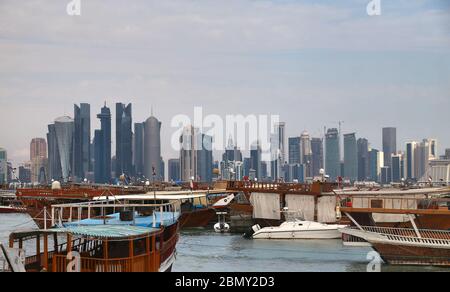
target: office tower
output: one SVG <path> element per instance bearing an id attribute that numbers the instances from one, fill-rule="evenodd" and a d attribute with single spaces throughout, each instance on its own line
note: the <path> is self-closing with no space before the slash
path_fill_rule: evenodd
<path id="1" fill-rule="evenodd" d="M 90 158 L 91 127 L 90 110 L 90 105 L 85 103 L 81 103 L 80 106 L 74 104 L 74 123 L 75 127 L 74 132 L 74 174 L 79 180 L 83 180 L 91 169 Z"/>
<path id="2" fill-rule="evenodd" d="M 163 171 L 161 168 L 161 139 L 160 135 L 161 129 L 161 122 L 152 115 L 152 116 L 145 121 L 144 126 L 144 175 L 147 179 L 152 180 L 162 181 L 163 177 Z"/>
<path id="3" fill-rule="evenodd" d="M 47 141 L 43 138 L 33 138 L 30 144 L 30 153 L 31 173 L 31 177 L 30 179 L 32 183 L 46 184 L 48 180 L 48 170 L 47 147 Z"/>
<path id="4" fill-rule="evenodd" d="M 238 161 L 242 162 L 243 160 L 242 152 L 240 150 L 237 146 L 235 146 L 233 141 L 231 137 L 230 137 L 228 141 L 227 148 L 226 146 L 225 151 L 222 157 L 222 160 L 225 161 Z"/>
<path id="5" fill-rule="evenodd" d="M 280 160 L 282 164 L 287 161 L 286 152 L 286 137 L 285 133 L 286 129 L 286 124 L 283 122 L 276 124 L 276 132 L 275 132 L 278 137 L 278 145 L 280 153 Z"/>
<path id="6" fill-rule="evenodd" d="M 162 156 L 160 159 L 160 169 L 161 175 L 160 173 L 161 181 L 165 181 L 165 162 Z"/>
<path id="7" fill-rule="evenodd" d="M 427 180 L 427 178 L 423 178 L 429 166 L 430 161 L 437 159 L 437 141 L 434 139 L 424 139 L 418 146 L 416 152 L 416 162 L 415 160 L 416 166 L 416 179 L 420 180 L 423 179 Z"/>
<path id="8" fill-rule="evenodd" d="M 201 139 L 203 146 L 198 151 L 197 155 L 198 163 L 197 161 L 198 171 L 197 176 L 201 182 L 212 182 L 213 157 L 212 148 L 212 137 L 202 134 Z"/>
<path id="9" fill-rule="evenodd" d="M 260 175 L 262 180 L 267 179 L 268 175 L 268 167 L 267 162 L 263 161 L 261 163 L 261 175 Z"/>
<path id="10" fill-rule="evenodd" d="M 243 166 L 244 170 L 244 176 L 248 177 L 250 176 L 251 164 L 251 158 L 244 158 L 244 162 Z M 253 179 L 256 178 L 256 171 L 254 171 L 254 175 Z"/>
<path id="11" fill-rule="evenodd" d="M 325 158 L 325 166 L 326 174 L 329 175 L 331 180 L 336 180 L 341 174 L 340 146 L 339 131 L 335 128 L 331 129 L 328 129 L 327 133 L 325 137 L 325 148 L 326 153 Z"/>
<path id="12" fill-rule="evenodd" d="M 411 180 L 416 179 L 416 161 L 417 153 L 416 155 L 417 150 L 417 146 L 418 146 L 416 142 L 408 142 L 407 144 L 406 142 L 405 163 L 405 173 L 406 179 Z"/>
<path id="13" fill-rule="evenodd" d="M 56 136 L 59 153 L 61 165 L 62 179 L 65 182 L 71 180 L 73 175 L 73 162 L 74 128 L 74 121 L 71 117 L 65 116 L 59 118 L 55 120 L 55 126 Z"/>
<path id="14" fill-rule="evenodd" d="M 134 126 L 134 144 L 133 149 L 134 147 L 133 158 L 133 163 L 136 177 L 142 177 L 144 174 L 144 151 L 145 123 L 135 123 Z"/>
<path id="15" fill-rule="evenodd" d="M 344 172 L 345 170 L 344 176 L 352 181 L 356 181 L 358 178 L 358 151 L 356 135 L 355 133 L 352 133 L 344 135 Z"/>
<path id="16" fill-rule="evenodd" d="M 392 127 L 382 128 L 383 151 L 384 153 L 384 160 L 385 158 L 384 165 L 390 167 L 391 167 L 391 159 L 392 155 L 397 153 L 397 133 L 396 128 Z"/>
<path id="17" fill-rule="evenodd" d="M 47 158 L 47 143 L 45 139 L 46 138 L 33 138 L 30 144 L 30 161 L 31 161 L 37 157 L 46 158 Z"/>
<path id="18" fill-rule="evenodd" d="M 8 176 L 7 153 L 6 149 L 0 148 L 0 185 L 8 183 Z"/>
<path id="19" fill-rule="evenodd" d="M 116 178 L 123 174 L 129 175 L 133 175 L 132 158 L 132 104 L 125 105 L 121 103 L 117 103 L 116 106 L 116 165 L 115 172 Z"/>
<path id="20" fill-rule="evenodd" d="M 312 153 L 311 138 L 308 132 L 304 131 L 301 135 L 300 140 L 301 160 L 300 164 L 304 166 L 304 175 L 307 177 L 311 177 L 312 175 L 311 162 L 312 164 Z"/>
<path id="21" fill-rule="evenodd" d="M 180 156 L 181 180 L 184 181 L 189 181 L 192 179 L 197 181 L 208 182 L 212 181 L 213 160 L 212 145 L 212 137 L 203 134 L 197 129 L 190 126 L 184 128 L 180 141 L 181 145 Z"/>
<path id="22" fill-rule="evenodd" d="M 56 129 L 55 124 L 49 124 L 48 127 L 47 139 L 48 153 L 48 180 L 61 180 L 62 176 L 61 162 L 56 134 Z"/>
<path id="23" fill-rule="evenodd" d="M 298 137 L 292 137 L 288 139 L 289 157 L 289 164 L 300 164 L 301 162 L 301 158 L 300 139 L 302 138 Z"/>
<path id="24" fill-rule="evenodd" d="M 101 129 L 95 131 L 94 144 L 94 157 L 95 162 L 94 171 L 95 179 L 96 183 L 104 183 L 102 184 L 110 183 L 111 179 L 112 166 L 111 151 L 111 113 L 109 108 L 105 105 L 101 110 L 101 113 L 97 115 L 97 118 L 100 119 Z"/>
<path id="25" fill-rule="evenodd" d="M 358 180 L 360 181 L 364 181 L 368 179 L 369 175 L 369 145 L 368 140 L 364 138 L 360 138 L 357 142 L 358 154 Z"/>
<path id="26" fill-rule="evenodd" d="M 375 182 L 379 182 L 381 177 L 381 168 L 384 167 L 384 153 L 376 149 L 372 149 L 370 150 L 369 151 L 369 176 L 370 180 Z"/>
<path id="27" fill-rule="evenodd" d="M 311 141 L 312 160 L 311 169 L 311 175 L 314 176 L 319 176 L 320 174 L 320 170 L 324 168 L 324 158 L 323 143 L 323 139 L 319 138 L 312 138 Z"/>
<path id="28" fill-rule="evenodd" d="M 381 180 L 380 178 L 381 184 L 386 185 L 391 183 L 392 181 L 391 172 L 391 168 L 387 166 L 385 166 L 381 168 Z"/>
<path id="29" fill-rule="evenodd" d="M 26 163 L 23 165 L 19 166 L 19 181 L 22 183 L 31 183 L 31 165 L 30 163 Z"/>
<path id="30" fill-rule="evenodd" d="M 449 149 L 445 149 L 445 152 L 444 159 L 450 160 L 450 147 Z"/>
<path id="31" fill-rule="evenodd" d="M 178 159 L 170 159 L 168 162 L 168 171 L 169 181 L 177 182 L 180 181 L 180 172 L 181 174 L 180 165 L 180 160 Z"/>
<path id="32" fill-rule="evenodd" d="M 258 141 L 257 143 L 252 145 L 251 147 L 250 154 L 250 166 L 249 164 L 250 169 L 254 170 L 255 172 L 255 178 L 259 180 L 263 178 L 262 167 L 262 151 Z"/>
<path id="33" fill-rule="evenodd" d="M 401 154 L 394 154 L 396 155 L 392 155 L 391 160 L 392 160 L 391 175 L 392 182 L 397 183 L 401 182 L 403 177 L 402 176 L 402 164 L 403 158 Z"/>

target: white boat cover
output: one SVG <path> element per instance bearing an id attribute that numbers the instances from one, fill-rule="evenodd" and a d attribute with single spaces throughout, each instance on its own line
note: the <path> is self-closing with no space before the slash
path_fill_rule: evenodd
<path id="1" fill-rule="evenodd" d="M 314 216 L 315 204 L 314 198 L 313 196 L 291 195 L 286 195 L 286 203 L 288 208 L 290 212 L 296 212 L 298 211 L 301 216 L 302 216 L 304 220 L 309 221 L 313 221 L 315 220 Z"/>
<path id="2" fill-rule="evenodd" d="M 323 223 L 333 223 L 337 221 L 336 216 L 336 207 L 337 205 L 335 196 L 323 196 L 318 199 L 318 219 L 317 217 L 318 222 Z"/>
<path id="3" fill-rule="evenodd" d="M 253 207 L 253 218 L 260 219 L 268 219 L 279 220 L 281 219 L 280 204 L 280 194 L 260 193 L 252 193 L 251 198 L 250 196 L 250 201 Z"/>

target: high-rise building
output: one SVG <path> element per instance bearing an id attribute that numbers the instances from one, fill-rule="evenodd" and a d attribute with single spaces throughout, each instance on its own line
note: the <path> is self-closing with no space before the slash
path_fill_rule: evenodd
<path id="1" fill-rule="evenodd" d="M 183 181 L 189 181 L 193 179 L 197 181 L 210 182 L 212 181 L 213 160 L 212 149 L 212 137 L 203 134 L 196 128 L 190 126 L 184 128 L 180 140 L 181 146 L 180 157 L 181 179 Z"/>
<path id="2" fill-rule="evenodd" d="M 275 124 L 274 131 L 271 138 L 271 175 L 273 180 L 278 180 L 282 175 L 282 167 L 287 160 L 286 153 L 286 137 L 285 133 L 286 129 L 286 124 L 283 122 Z"/>
<path id="3" fill-rule="evenodd" d="M 152 116 L 145 121 L 144 126 L 144 176 L 148 179 L 153 180 L 162 181 L 164 176 L 163 170 L 161 168 L 161 132 L 161 122 L 152 115 Z"/>
<path id="4" fill-rule="evenodd" d="M 23 165 L 19 166 L 19 181 L 22 183 L 31 183 L 31 165 L 30 163 L 26 163 Z"/>
<path id="5" fill-rule="evenodd" d="M 384 160 L 384 165 L 390 167 L 391 167 L 391 159 L 392 155 L 397 153 L 397 132 L 396 128 L 392 127 L 382 128 L 383 149 L 384 155 L 385 162 Z"/>
<path id="6" fill-rule="evenodd" d="M 61 162 L 56 134 L 56 129 L 55 124 L 49 124 L 48 127 L 47 139 L 48 153 L 48 180 L 61 180 L 62 176 Z M 30 168 L 31 170 L 31 165 Z"/>
<path id="7" fill-rule="evenodd" d="M 225 161 L 237 161 L 241 162 L 243 161 L 243 157 L 242 153 L 238 147 L 234 145 L 234 143 L 231 137 L 230 136 L 228 143 L 228 144 L 222 157 L 222 160 Z"/>
<path id="8" fill-rule="evenodd" d="M 369 152 L 369 176 L 370 180 L 375 182 L 379 182 L 381 177 L 381 170 L 383 166 L 384 168 L 384 153 L 376 149 L 370 149 Z"/>
<path id="9" fill-rule="evenodd" d="M 304 166 L 304 175 L 307 177 L 311 177 L 313 176 L 312 171 L 312 151 L 311 138 L 308 132 L 304 131 L 301 135 L 300 140 L 301 159 L 300 163 Z"/>
<path id="10" fill-rule="evenodd" d="M 445 152 L 444 159 L 450 160 L 450 147 L 449 149 L 445 149 Z"/>
<path id="11" fill-rule="evenodd" d="M 386 185 L 391 183 L 392 181 L 391 173 L 391 168 L 387 166 L 381 168 L 381 178 L 380 180 L 381 184 Z"/>
<path id="12" fill-rule="evenodd" d="M 145 125 L 144 123 L 135 123 L 134 126 L 134 141 L 133 162 L 134 166 L 135 174 L 138 177 L 142 177 L 144 174 L 144 144 L 145 138 L 144 140 L 145 133 L 144 129 Z"/>
<path id="13" fill-rule="evenodd" d="M 417 143 L 415 142 L 408 142 L 407 144 L 406 142 L 405 163 L 405 175 L 406 179 L 411 180 L 415 179 L 417 178 L 416 173 L 416 161 L 417 153 L 416 155 L 417 149 Z"/>
<path id="14" fill-rule="evenodd" d="M 323 143 L 323 139 L 319 138 L 312 138 L 311 141 L 312 158 L 311 171 L 311 175 L 314 176 L 319 176 L 320 174 L 320 170 L 324 168 L 324 162 Z"/>
<path id="15" fill-rule="evenodd" d="M 8 167 L 7 162 L 8 156 L 7 158 L 7 153 L 6 149 L 0 148 L 0 185 L 9 183 L 8 182 Z"/>
<path id="16" fill-rule="evenodd" d="M 345 170 L 344 176 L 352 181 L 356 181 L 358 178 L 358 151 L 356 135 L 355 133 L 352 133 L 344 135 L 344 172 Z"/>
<path id="17" fill-rule="evenodd" d="M 97 118 L 100 119 L 101 129 L 95 131 L 94 144 L 94 171 L 95 179 L 96 183 L 109 183 L 111 180 L 112 165 L 111 150 L 111 113 L 109 108 L 105 105 L 101 110 L 101 113 L 97 115 Z"/>
<path id="18" fill-rule="evenodd" d="M 47 158 L 47 143 L 45 139 L 46 138 L 33 138 L 30 144 L 30 161 L 37 157 L 46 158 Z"/>
<path id="19" fill-rule="evenodd" d="M 401 182 L 402 178 L 403 178 L 402 175 L 403 171 L 402 170 L 403 160 L 403 156 L 400 154 L 394 154 L 396 155 L 392 155 L 391 159 L 392 161 L 391 174 L 392 182 L 398 183 Z"/>
<path id="20" fill-rule="evenodd" d="M 418 145 L 416 153 L 416 158 L 417 156 L 416 163 L 416 178 L 419 179 L 423 177 L 426 172 L 429 165 L 430 161 L 437 159 L 437 141 L 434 139 L 423 139 L 423 141 L 419 144 Z"/>
<path id="21" fill-rule="evenodd" d="M 357 142 L 358 152 L 358 180 L 360 181 L 364 181 L 368 179 L 369 175 L 369 144 L 368 140 L 364 138 L 360 138 Z"/>
<path id="22" fill-rule="evenodd" d="M 288 139 L 289 159 L 289 164 L 300 164 L 301 162 L 301 158 L 300 141 L 300 137 L 291 137 Z"/>
<path id="23" fill-rule="evenodd" d="M 78 180 L 82 180 L 86 177 L 88 172 L 92 170 L 92 167 L 90 161 L 91 126 L 90 109 L 90 105 L 86 103 L 81 103 L 80 106 L 74 104 L 74 123 L 75 127 L 74 132 L 74 175 Z"/>
<path id="24" fill-rule="evenodd" d="M 56 136 L 58 147 L 61 164 L 62 178 L 63 181 L 66 182 L 72 179 L 73 173 L 73 160 L 74 130 L 74 120 L 70 117 L 64 116 L 55 120 L 55 126 Z"/>
<path id="25" fill-rule="evenodd" d="M 255 178 L 259 180 L 263 178 L 262 163 L 262 151 L 258 141 L 257 143 L 252 145 L 250 152 L 250 156 L 249 175 L 250 173 L 250 169 L 255 171 Z"/>
<path id="26" fill-rule="evenodd" d="M 115 168 L 116 176 L 118 177 L 123 174 L 129 175 L 133 175 L 132 146 L 132 105 L 130 104 L 126 105 L 121 103 L 117 103 L 116 106 L 116 170 Z"/>
<path id="27" fill-rule="evenodd" d="M 212 182 L 213 161 L 213 157 L 212 146 L 213 138 L 210 136 L 202 134 L 201 139 L 203 146 L 198 151 L 197 155 L 198 163 L 197 161 L 198 171 L 197 176 L 199 181 L 206 182 Z"/>
<path id="28" fill-rule="evenodd" d="M 43 138 L 33 138 L 30 144 L 30 155 L 31 169 L 31 173 L 30 182 L 35 183 L 46 184 L 49 178 L 48 175 L 48 170 L 47 147 L 47 141 Z"/>
<path id="29" fill-rule="evenodd" d="M 177 182 L 180 181 L 180 172 L 181 174 L 180 165 L 180 160 L 178 159 L 170 159 L 168 162 L 168 171 L 169 181 Z"/>
<path id="30" fill-rule="evenodd" d="M 326 172 L 330 177 L 331 180 L 336 180 L 341 174 L 340 144 L 339 133 L 338 129 L 332 128 L 334 129 L 328 129 L 325 139 L 325 148 L 326 153 L 325 158 L 325 168 Z"/>

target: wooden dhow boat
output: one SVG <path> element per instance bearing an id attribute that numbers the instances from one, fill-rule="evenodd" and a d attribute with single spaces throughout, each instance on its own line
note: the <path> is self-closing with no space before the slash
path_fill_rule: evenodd
<path id="1" fill-rule="evenodd" d="M 146 204 L 103 201 L 75 204 L 53 205 L 51 212 L 52 228 L 39 230 L 15 232 L 10 235 L 9 248 L 3 248 L 9 267 L 11 271 L 39 272 L 43 271 L 50 272 L 169 272 L 175 262 L 176 246 L 179 236 L 179 207 L 175 204 Z M 65 209 L 69 209 L 69 213 L 74 215 L 81 214 L 85 211 L 89 214 L 101 214 L 101 216 L 90 216 L 86 219 L 79 220 L 75 217 L 69 217 L 65 221 L 61 215 Z M 29 241 L 34 241 L 35 252 L 21 261 L 19 255 L 24 254 L 23 249 L 30 246 Z M 77 208 L 78 214 L 72 211 Z"/>

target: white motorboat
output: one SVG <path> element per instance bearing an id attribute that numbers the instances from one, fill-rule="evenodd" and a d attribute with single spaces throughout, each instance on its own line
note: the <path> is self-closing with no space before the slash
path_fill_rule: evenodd
<path id="1" fill-rule="evenodd" d="M 262 228 L 258 225 L 253 226 L 254 233 L 252 236 L 253 239 L 340 239 L 342 236 L 338 229 L 348 227 L 344 225 L 331 225 L 319 223 L 311 221 L 305 221 L 295 219 L 297 220 L 288 221 L 283 223 L 278 227 L 270 227 Z"/>

